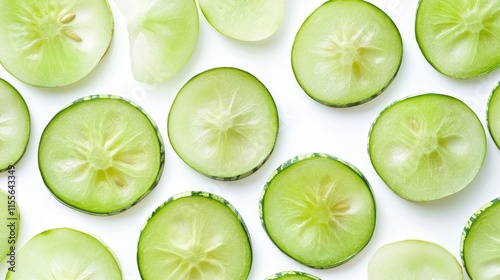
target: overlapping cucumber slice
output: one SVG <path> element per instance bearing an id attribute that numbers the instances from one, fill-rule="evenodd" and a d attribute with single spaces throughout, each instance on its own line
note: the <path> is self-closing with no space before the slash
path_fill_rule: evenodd
<path id="1" fill-rule="evenodd" d="M 13 196 L 2 189 L 0 189 L 0 221 L 4 228 L 0 231 L 0 261 L 4 260 L 7 256 L 9 262 L 11 257 L 12 257 L 15 264 L 16 252 L 11 248 L 15 248 L 20 226 L 20 216 L 18 208 L 15 202 L 15 195 Z"/>
<path id="2" fill-rule="evenodd" d="M 490 97 L 488 102 L 487 115 L 487 123 L 489 131 L 497 147 L 500 148 L 500 82 L 493 91 Z"/>
<path id="3" fill-rule="evenodd" d="M 266 280 L 319 280 L 321 279 L 317 277 L 307 273 L 298 271 L 283 271 L 270 276 L 265 279 Z"/>

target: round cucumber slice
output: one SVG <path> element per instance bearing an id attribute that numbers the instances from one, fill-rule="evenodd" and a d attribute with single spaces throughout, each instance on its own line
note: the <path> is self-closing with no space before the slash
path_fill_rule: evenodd
<path id="1" fill-rule="evenodd" d="M 389 280 L 412 279 L 425 279 L 456 280 L 463 279 L 463 274 L 462 269 L 456 258 L 444 248 L 434 243 L 418 240 L 405 240 L 385 245 L 378 249 L 372 257 L 368 266 L 368 280 Z"/>
<path id="2" fill-rule="evenodd" d="M 137 260 L 142 279 L 229 279 L 234 280 L 247 279 L 251 268 L 252 260 L 251 244 L 247 230 L 243 220 L 234 207 L 221 197 L 205 192 L 186 192 L 172 197 L 166 202 L 155 210 L 146 223 L 139 238 Z"/>
<path id="3" fill-rule="evenodd" d="M 15 272 L 9 271 L 6 276 L 6 280 L 47 279 L 96 279 L 122 280 L 121 270 L 115 258 L 108 248 L 93 236 L 87 234 L 77 230 L 65 228 L 58 228 L 43 232 L 35 236 L 25 244 L 17 254 L 17 264 Z"/>
<path id="4" fill-rule="evenodd" d="M 376 97 L 391 83 L 399 69 L 402 59 L 402 40 L 398 29 L 392 20 L 381 10 L 368 2 L 355 0 L 336 0 L 328 1 L 316 9 L 305 21 L 297 33 L 292 50 L 292 66 L 296 79 L 305 92 L 312 98 L 321 103 L 335 107 L 341 107 L 354 106 L 368 101 Z"/>
<path id="5" fill-rule="evenodd" d="M 10 249 L 15 246 L 18 235 L 20 223 L 20 216 L 17 205 L 11 203 L 15 202 L 12 196 L 2 189 L 0 189 L 0 221 L 4 227 L 0 232 L 0 261 L 3 261 L 6 257 L 9 262 L 11 257 L 13 257 L 15 262 L 16 255 L 15 257 L 16 252 Z"/>
<path id="6" fill-rule="evenodd" d="M 274 148 L 277 137 L 279 127 L 277 108 L 271 95 L 264 85 L 256 78 L 250 74 L 242 70 L 234 68 L 214 68 L 197 75 L 187 82 L 179 92 L 172 105 L 168 118 L 168 131 L 169 139 L 175 151 L 181 159 L 195 170 L 209 177 L 220 180 L 238 180 L 253 173 L 264 164 Z"/>
<path id="7" fill-rule="evenodd" d="M 124 211 L 146 196 L 157 184 L 162 173 L 164 162 L 164 148 L 161 136 L 155 124 L 142 109 L 128 100 L 113 95 L 95 95 L 78 99 L 56 115 L 46 127 L 41 137 L 38 155 L 39 166 L 44 182 L 57 199 L 68 206 L 92 214 L 110 215 Z"/>
<path id="8" fill-rule="evenodd" d="M 14 87 L 4 80 L 0 78 L 0 155 L 0 171 L 4 171 L 11 165 L 13 165 L 19 161 L 25 153 L 29 140 L 31 127 L 29 111 L 24 99 Z"/>
<path id="9" fill-rule="evenodd" d="M 416 38 L 419 46 L 425 58 L 435 69 L 445 75 L 456 78 L 470 78 L 479 76 L 491 71 L 500 66 L 500 52 L 498 47 L 500 43 L 500 0 L 421 0 L 418 7 L 415 25 Z"/>
<path id="10" fill-rule="evenodd" d="M 490 97 L 488 102 L 487 115 L 487 123 L 490 134 L 494 141 L 497 147 L 500 148 L 500 82 L 493 91 Z"/>
<path id="11" fill-rule="evenodd" d="M 244 41 L 258 41 L 268 38 L 276 32 L 282 20 L 284 12 L 284 0 L 257 0 L 245 1 L 223 0 L 198 0 L 201 10 L 205 17 L 212 27 L 225 36 L 231 38 Z"/>
<path id="12" fill-rule="evenodd" d="M 371 161 L 377 173 L 396 194 L 407 200 L 419 202 L 439 199 L 455 193 L 463 189 L 475 178 L 483 163 L 486 153 L 486 138 L 484 128 L 475 113 L 463 102 L 453 97 L 439 94 L 422 94 L 397 101 L 384 109 L 373 124 L 369 134 L 369 143 L 368 148 Z"/>
<path id="13" fill-rule="evenodd" d="M 314 280 L 321 280 L 321 279 L 317 277 L 304 272 L 294 271 L 283 271 L 268 277 L 264 280 Z"/>
<path id="14" fill-rule="evenodd" d="M 308 266 L 316 268 L 327 268 L 337 266 L 349 260 L 365 247 L 371 238 L 374 230 L 376 216 L 374 199 L 368 182 L 362 174 L 353 166 L 341 160 L 325 154 L 314 153 L 297 156 L 287 161 L 276 170 L 266 184 L 262 193 L 260 203 L 260 215 L 263 226 L 269 236 L 279 249 L 292 258 Z"/>
<path id="15" fill-rule="evenodd" d="M 20 1 L 0 0 L 0 62 L 8 72 L 20 80 L 31 85 L 43 87 L 56 87 L 71 84 L 85 77 L 98 63 L 107 51 L 113 35 L 113 18 L 106 0 L 88 0 L 84 1 L 62 0 L 36 0 Z"/>

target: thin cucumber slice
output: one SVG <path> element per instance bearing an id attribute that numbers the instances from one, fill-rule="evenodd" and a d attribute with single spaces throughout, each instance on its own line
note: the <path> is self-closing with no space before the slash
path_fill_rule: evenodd
<path id="1" fill-rule="evenodd" d="M 88 0 L 84 1 L 62 0 L 36 0 L 20 1 L 0 0 L 0 39 L 0 61 L 6 70 L 21 81 L 31 85 L 43 87 L 56 87 L 71 84 L 85 77 L 98 63 L 107 51 L 113 35 L 113 18 L 106 0 Z"/>
<path id="2" fill-rule="evenodd" d="M 162 139 L 156 126 L 143 110 L 128 100 L 113 95 L 95 95 L 85 97 L 77 100 L 61 111 L 52 119 L 45 129 L 41 137 L 38 154 L 39 168 L 46 185 L 56 198 L 68 206 L 87 213 L 105 215 L 115 214 L 126 210 L 147 195 L 157 184 L 163 171 L 164 159 L 164 148 Z"/>
<path id="3" fill-rule="evenodd" d="M 267 159 L 273 150 L 277 137 L 279 127 L 277 108 L 271 95 L 264 85 L 256 78 L 250 74 L 242 70 L 234 68 L 214 68 L 197 75 L 187 82 L 179 92 L 172 105 L 168 118 L 168 133 L 170 142 L 179 157 L 187 164 L 197 171 L 212 178 L 222 180 L 237 180 L 254 173 Z"/>
<path id="4" fill-rule="evenodd" d="M 245 1 L 223 0 L 197 0 L 205 17 L 212 27 L 225 36 L 231 38 L 244 41 L 257 41 L 265 39 L 273 35 L 277 30 L 282 20 L 284 12 L 284 0 L 257 0 Z"/>
<path id="5" fill-rule="evenodd" d="M 391 83 L 399 69 L 402 59 L 402 40 L 398 29 L 392 20 L 381 10 L 368 2 L 355 0 L 336 0 L 328 1 L 316 9 L 305 21 L 297 33 L 292 50 L 292 65 L 295 76 L 299 84 L 309 96 L 317 101 L 330 106 L 337 107 L 354 106 L 368 101 L 376 97 Z"/>
<path id="6" fill-rule="evenodd" d="M 459 280 L 463 278 L 463 274 L 462 269 L 456 258 L 444 248 L 434 243 L 418 240 L 405 240 L 385 245 L 378 249 L 372 257 L 368 266 L 368 280 L 390 280 L 413 279 Z"/>
<path id="7" fill-rule="evenodd" d="M 490 134 L 494 141 L 497 147 L 500 149 L 500 82 L 493 91 L 489 99 L 487 109 L 487 123 Z"/>
<path id="8" fill-rule="evenodd" d="M 29 110 L 22 96 L 14 87 L 4 80 L 0 78 L 0 155 L 0 171 L 7 170 L 8 167 L 18 162 L 24 154 L 29 141 L 31 126 Z"/>
<path id="9" fill-rule="evenodd" d="M 155 210 L 146 223 L 139 238 L 137 260 L 142 279 L 214 279 L 239 280 L 247 279 L 251 268 L 252 260 L 252 253 L 249 235 L 243 220 L 234 207 L 221 197 L 205 192 L 189 192 L 175 195 Z"/>
<path id="10" fill-rule="evenodd" d="M 122 275 L 121 270 L 115 258 L 108 248 L 93 236 L 87 234 L 77 230 L 65 228 L 58 228 L 45 231 L 35 236 L 24 245 L 18 253 L 16 257 L 17 264 L 15 272 L 9 271 L 6 276 L 5 280 L 48 279 L 75 279 L 98 280 L 122 280 Z"/>
<path id="11" fill-rule="evenodd" d="M 473 111 L 463 102 L 453 97 L 439 94 L 422 94 L 400 100 L 390 105 L 383 110 L 373 124 L 369 136 L 369 153 L 371 161 L 377 173 L 396 194 L 408 200 L 417 202 L 435 200 L 451 195 L 465 188 L 475 177 L 479 171 L 484 161 L 486 153 L 486 136 L 483 126 Z"/>
<path id="12" fill-rule="evenodd" d="M 199 28 L 199 18 L 197 6 L 195 0 L 148 0 L 144 1 L 126 0 L 114 0 L 127 20 L 130 46 L 130 52 L 133 76 L 138 81 L 153 84 L 159 83 L 169 78 L 182 69 L 192 55 L 197 41 Z"/>
<path id="13" fill-rule="evenodd" d="M 416 39 L 425 58 L 436 70 L 447 76 L 465 79 L 479 76 L 489 72 L 500 66 L 500 0 L 420 0 L 416 17 Z"/>
<path id="14" fill-rule="evenodd" d="M 2 230 L 0 232 L 0 261 L 2 261 L 7 257 L 7 261 L 11 261 L 15 263 L 16 255 L 14 248 L 16 247 L 16 243 L 18 235 L 20 223 L 20 216 L 17 205 L 15 203 L 15 198 L 13 194 L 9 194 L 1 188 L 0 190 L 0 222 L 4 225 Z"/>
<path id="15" fill-rule="evenodd" d="M 268 277 L 264 280 L 321 280 L 320 278 L 304 272 L 294 271 L 283 271 Z"/>
<path id="16" fill-rule="evenodd" d="M 295 157 L 286 162 L 277 169 L 266 184 L 262 193 L 260 203 L 260 215 L 262 224 L 272 241 L 287 255 L 301 263 L 314 268 L 327 268 L 337 266 L 349 260 L 364 248 L 371 238 L 374 230 L 376 216 L 374 199 L 369 184 L 363 175 L 353 166 L 343 161 L 325 154 L 314 153 Z"/>

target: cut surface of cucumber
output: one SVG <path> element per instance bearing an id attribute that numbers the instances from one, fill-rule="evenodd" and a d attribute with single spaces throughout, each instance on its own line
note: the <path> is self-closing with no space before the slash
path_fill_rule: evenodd
<path id="1" fill-rule="evenodd" d="M 144 227 L 139 238 L 137 260 L 142 279 L 216 279 L 239 280 L 247 279 L 252 263 L 252 252 L 249 236 L 243 220 L 234 207 L 221 197 L 205 192 L 189 192 L 175 195 L 154 211 Z"/>
<path id="2" fill-rule="evenodd" d="M 436 70 L 448 76 L 456 78 L 469 78 L 476 77 L 491 71 L 500 66 L 500 0 L 420 0 L 416 17 L 416 38 L 423 55 Z"/>
<path id="3" fill-rule="evenodd" d="M 170 142 L 178 156 L 187 164 L 197 171 L 207 176 L 221 180 L 236 180 L 252 174 L 266 161 L 274 148 L 278 132 L 278 115 L 276 106 L 271 95 L 264 85 L 256 78 L 247 72 L 234 68 L 214 68 L 197 75 L 187 82 L 178 93 L 172 105 L 168 119 L 168 134 Z"/>
<path id="4" fill-rule="evenodd" d="M 57 228 L 40 233 L 32 238 L 21 248 L 16 257 L 16 272 L 9 271 L 6 276 L 5 280 L 48 279 L 77 279 L 100 280 L 122 280 L 121 270 L 115 258 L 106 246 L 94 237 L 90 235 L 77 230 L 65 228 Z"/>
<path id="5" fill-rule="evenodd" d="M 15 204 L 15 198 L 10 195 L 2 189 L 0 189 L 0 222 L 4 225 L 2 230 L 0 232 L 0 262 L 4 260 L 7 256 L 8 261 L 12 256 L 15 261 L 15 251 L 10 248 L 12 247 L 16 247 L 16 243 L 18 235 L 20 222 L 20 217 L 17 205 L 12 203 L 13 200 Z"/>
<path id="6" fill-rule="evenodd" d="M 500 82 L 493 91 L 490 97 L 488 102 L 487 115 L 487 123 L 490 134 L 494 141 L 497 147 L 500 148 Z"/>
<path id="7" fill-rule="evenodd" d="M 162 140 L 155 124 L 142 109 L 125 99 L 110 95 L 96 95 L 85 97 L 77 100 L 59 112 L 48 124 L 41 137 L 38 155 L 39 167 L 45 184 L 58 200 L 71 207 L 92 214 L 115 214 L 123 211 L 135 204 L 152 190 L 159 180 L 162 173 L 164 161 L 164 149 Z"/>
<path id="8" fill-rule="evenodd" d="M 440 94 L 422 94 L 400 100 L 386 107 L 379 115 L 373 124 L 369 136 L 369 154 L 373 165 L 377 173 L 396 194 L 410 201 L 427 201 L 439 199 L 455 193 L 463 189 L 475 178 L 483 163 L 486 153 L 486 138 L 484 128 L 475 113 L 463 102 L 453 97 Z"/>
<path id="9" fill-rule="evenodd" d="M 451 280 L 458 280 L 463 279 L 463 274 L 462 269 L 456 258 L 444 248 L 434 243 L 420 240 L 404 240 L 384 245 L 378 249 L 372 257 L 368 266 L 368 280 L 390 280 L 413 279 L 428 279 Z"/>
<path id="10" fill-rule="evenodd" d="M 321 279 L 317 277 L 307 273 L 298 271 L 284 271 L 275 274 L 266 278 L 265 280 L 321 280 Z"/>
<path id="11" fill-rule="evenodd" d="M 398 29 L 392 20 L 379 8 L 365 1 L 351 0 L 328 1 L 315 10 L 305 21 L 297 33 L 292 50 L 292 65 L 295 76 L 302 89 L 311 97 L 317 101 L 333 107 L 344 107 L 357 105 L 370 100 L 378 95 L 391 83 L 399 69 L 402 58 L 402 40 Z"/>
<path id="12" fill-rule="evenodd" d="M 106 0 L 90 0 L 84 1 L 62 0 L 39 0 L 17 1 L 1 0 L 0 5 L 0 39 L 0 61 L 6 70 L 19 80 L 31 85 L 43 87 L 56 87 L 71 84 L 85 77 L 98 63 L 107 51 L 113 35 L 113 18 Z"/>
<path id="13" fill-rule="evenodd" d="M 281 251 L 301 263 L 314 268 L 325 268 L 337 266 L 349 260 L 365 247 L 371 238 L 375 225 L 375 203 L 369 184 L 361 173 L 353 166 L 340 160 L 325 154 L 306 154 L 292 158 L 277 169 L 266 184 L 262 193 L 260 203 L 260 215 L 262 223 L 268 235 Z"/>

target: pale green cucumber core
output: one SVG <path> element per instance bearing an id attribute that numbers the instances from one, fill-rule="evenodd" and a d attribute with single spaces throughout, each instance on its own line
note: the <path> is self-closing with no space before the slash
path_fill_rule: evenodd
<path id="1" fill-rule="evenodd" d="M 488 102 L 487 117 L 487 122 L 489 131 L 496 145 L 496 146 L 500 148 L 500 82 L 493 91 Z"/>

